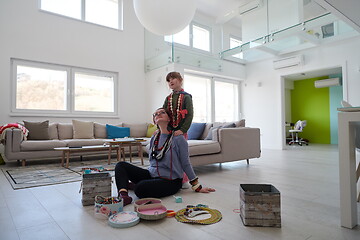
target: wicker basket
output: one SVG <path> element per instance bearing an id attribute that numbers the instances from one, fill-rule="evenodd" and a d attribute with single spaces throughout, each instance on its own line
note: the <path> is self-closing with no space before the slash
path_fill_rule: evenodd
<path id="1" fill-rule="evenodd" d="M 141 198 L 143 199 L 139 199 L 134 202 L 134 211 L 137 212 L 139 206 L 144 205 L 159 203 L 163 202 L 160 200 L 162 199 L 152 198 Z"/>
<path id="2" fill-rule="evenodd" d="M 167 215 L 167 210 L 165 206 L 160 203 L 153 203 L 155 204 L 141 205 L 137 208 L 137 211 L 138 215 L 141 219 L 148 220 L 158 220 L 166 217 Z"/>
<path id="3" fill-rule="evenodd" d="M 261 184 L 240 184 L 240 216 L 245 226 L 256 226 L 277 227 L 281 227 L 280 200 L 280 193 L 275 187 L 271 185 Z"/>
<path id="4" fill-rule="evenodd" d="M 105 198 L 101 196 L 96 196 L 95 199 L 94 211 L 94 215 L 98 218 L 106 219 L 112 215 L 121 212 L 123 209 L 123 202 L 121 198 L 115 197 L 107 197 Z"/>

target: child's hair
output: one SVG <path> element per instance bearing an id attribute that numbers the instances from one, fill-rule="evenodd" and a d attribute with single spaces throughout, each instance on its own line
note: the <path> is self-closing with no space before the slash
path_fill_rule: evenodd
<path id="1" fill-rule="evenodd" d="M 175 78 L 180 80 L 182 83 L 183 79 L 180 73 L 178 72 L 171 72 L 169 73 L 168 73 L 166 77 L 166 81 L 169 82 L 171 78 L 172 79 L 176 79 Z"/>

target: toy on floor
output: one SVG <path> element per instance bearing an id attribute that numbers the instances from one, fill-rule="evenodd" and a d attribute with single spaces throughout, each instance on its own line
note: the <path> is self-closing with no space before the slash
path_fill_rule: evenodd
<path id="1" fill-rule="evenodd" d="M 212 209 L 207 206 L 202 204 L 199 204 L 195 206 L 189 205 L 185 208 L 178 211 L 175 216 L 176 220 L 180 222 L 185 223 L 199 224 L 206 225 L 213 224 L 219 222 L 222 218 L 221 212 L 215 209 Z M 204 219 L 193 219 L 197 216 L 201 215 L 203 214 L 208 214 L 212 215 L 208 218 Z"/>

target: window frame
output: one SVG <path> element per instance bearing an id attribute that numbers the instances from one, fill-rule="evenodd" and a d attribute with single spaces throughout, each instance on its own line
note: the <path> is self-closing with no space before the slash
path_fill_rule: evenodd
<path id="1" fill-rule="evenodd" d="M 237 113 L 237 118 L 239 118 L 231 121 L 237 121 L 241 120 L 241 112 L 240 101 L 241 91 L 240 93 L 241 87 L 241 82 L 224 78 L 214 77 L 212 78 L 213 82 L 213 95 L 214 97 L 212 98 L 214 102 L 213 103 L 214 114 L 212 115 L 212 119 L 214 123 L 216 118 L 215 100 L 216 102 L 215 95 L 215 84 L 216 82 L 220 82 L 232 84 L 236 86 L 237 84 L 237 94 L 238 92 L 237 101 L 238 106 Z"/>
<path id="2" fill-rule="evenodd" d="M 119 30 L 122 31 L 123 29 L 123 15 L 124 17 L 123 10 L 123 0 L 118 0 L 118 28 L 115 28 L 108 26 L 96 23 L 90 22 L 85 20 L 85 14 L 86 16 L 85 9 L 85 0 L 81 0 L 81 19 L 75 18 L 69 16 L 63 15 L 59 13 L 49 11 L 41 8 L 41 1 L 43 0 L 38 0 L 38 9 L 39 11 L 44 13 L 62 17 L 81 22 L 98 26 L 115 30 Z"/>
<path id="3" fill-rule="evenodd" d="M 211 55 L 213 51 L 212 40 L 212 31 L 211 27 L 210 27 L 193 21 L 189 23 L 189 45 L 185 45 L 180 43 L 174 42 L 172 41 L 174 40 L 169 41 L 165 41 L 165 37 L 169 37 L 172 39 L 173 39 L 172 35 L 164 36 L 164 41 L 167 42 L 169 45 L 174 44 L 174 46 L 181 48 L 195 51 L 206 54 Z M 209 51 L 208 51 L 193 47 L 193 26 L 198 26 L 196 27 L 202 28 L 208 31 L 209 33 Z"/>
<path id="4" fill-rule="evenodd" d="M 79 67 L 55 64 L 21 59 L 11 58 L 11 111 L 10 116 L 39 116 L 46 117 L 50 116 L 57 117 L 89 117 L 112 118 L 118 118 L 118 73 L 114 72 L 83 68 Z M 23 66 L 32 67 L 45 69 L 66 71 L 67 80 L 66 97 L 66 110 L 50 110 L 28 109 L 16 109 L 17 83 L 17 66 Z M 108 76 L 113 77 L 114 89 L 113 88 L 114 104 L 114 112 L 88 111 L 76 111 L 75 109 L 75 74 L 76 72 L 97 76 Z"/>
<path id="5" fill-rule="evenodd" d="M 215 95 L 215 82 L 221 82 L 230 83 L 236 85 L 237 85 L 238 91 L 237 102 L 238 100 L 237 118 L 239 119 L 232 121 L 237 121 L 241 120 L 242 113 L 241 112 L 241 81 L 239 80 L 228 79 L 228 78 L 217 76 L 213 76 L 210 74 L 199 74 L 191 72 L 192 71 L 188 72 L 185 71 L 184 76 L 185 82 L 186 80 L 186 76 L 191 76 L 209 79 L 210 81 L 210 95 L 211 93 L 210 100 L 210 117 L 207 119 L 211 119 L 211 122 L 215 122 L 216 117 L 215 100 L 216 102 Z M 185 86 L 185 90 L 186 92 L 186 88 Z"/>

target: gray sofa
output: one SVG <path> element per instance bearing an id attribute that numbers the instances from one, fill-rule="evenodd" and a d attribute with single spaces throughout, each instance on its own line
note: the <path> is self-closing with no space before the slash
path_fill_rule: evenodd
<path id="1" fill-rule="evenodd" d="M 230 128 L 225 128 L 219 127 L 220 123 L 207 123 L 199 140 L 188 140 L 190 157 L 193 166 L 234 161 L 260 157 L 260 129 L 245 127 L 245 120 L 236 122 L 236 127 Z M 102 145 L 107 137 L 105 124 L 93 123 L 93 133 L 86 136 L 88 138 L 75 138 L 77 134 L 71 123 L 51 123 L 48 128 L 49 136 L 49 140 L 23 140 L 22 132 L 18 129 L 5 129 L 4 154 L 5 161 L 21 161 L 24 166 L 27 160 L 50 158 L 61 158 L 62 151 L 55 151 L 54 148 L 59 147 L 74 147 L 98 145 Z M 148 124 L 129 124 L 123 123 L 116 126 L 130 127 L 130 137 L 141 138 L 146 140 L 143 144 L 144 152 L 148 152 L 148 145 L 150 138 L 146 138 L 148 128 Z M 94 153 L 88 152 L 77 154 L 86 155 L 94 155 Z M 212 140 L 204 140 L 211 135 Z"/>

